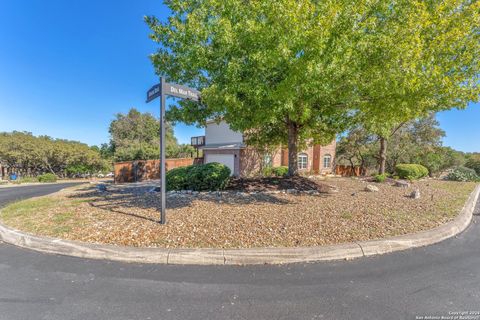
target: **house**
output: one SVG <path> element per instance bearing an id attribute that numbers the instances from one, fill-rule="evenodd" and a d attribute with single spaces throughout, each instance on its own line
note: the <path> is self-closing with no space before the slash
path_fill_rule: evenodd
<path id="1" fill-rule="evenodd" d="M 231 169 L 232 175 L 237 176 L 250 176 L 261 172 L 264 167 L 271 166 L 288 166 L 288 149 L 284 148 L 279 148 L 270 153 L 263 153 L 245 144 L 244 135 L 240 132 L 233 131 L 227 123 L 223 121 L 218 123 L 213 121 L 207 121 L 205 129 L 205 136 L 192 137 L 191 145 L 203 151 L 203 158 L 196 162 L 210 163 L 215 162 L 222 163 Z M 309 172 L 317 174 L 329 174 L 333 172 L 333 166 L 335 158 L 336 140 L 325 146 L 315 145 L 310 146 L 298 153 L 298 163 L 299 171 Z"/>

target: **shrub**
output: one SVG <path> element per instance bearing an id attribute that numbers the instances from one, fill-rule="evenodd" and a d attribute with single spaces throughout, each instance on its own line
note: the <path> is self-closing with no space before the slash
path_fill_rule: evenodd
<path id="1" fill-rule="evenodd" d="M 274 176 L 273 175 L 273 167 L 271 166 L 266 166 L 268 167 L 264 167 L 262 171 L 262 175 L 266 177 Z"/>
<path id="2" fill-rule="evenodd" d="M 460 181 L 464 182 L 469 181 L 480 181 L 480 178 L 473 169 L 465 167 L 456 167 L 446 176 L 446 180 L 456 181 Z"/>
<path id="3" fill-rule="evenodd" d="M 180 167 L 167 171 L 166 176 L 166 186 L 167 190 L 185 190 L 187 185 L 188 180 L 187 179 L 187 173 L 190 167 L 192 167 L 193 166 L 189 166 L 185 167 Z"/>
<path id="4" fill-rule="evenodd" d="M 19 183 L 28 183 L 39 182 L 39 181 L 37 177 L 23 177 L 19 179 Z"/>
<path id="5" fill-rule="evenodd" d="M 263 169 L 263 176 L 269 177 L 273 176 L 278 177 L 283 177 L 287 175 L 288 173 L 288 167 L 285 166 L 275 167 L 268 166 Z"/>
<path id="6" fill-rule="evenodd" d="M 396 174 L 402 179 L 414 180 L 422 178 L 428 175 L 429 173 L 428 169 L 425 167 L 421 165 L 417 164 L 398 164 L 395 168 Z"/>
<path id="7" fill-rule="evenodd" d="M 381 174 L 374 176 L 374 181 L 377 182 L 381 183 L 385 181 L 387 177 L 387 174 Z"/>
<path id="8" fill-rule="evenodd" d="M 214 162 L 201 165 L 194 165 L 176 168 L 167 172 L 166 177 L 167 190 L 192 190 L 197 191 L 220 190 L 225 188 L 229 180 L 231 171 L 226 165 Z"/>
<path id="9" fill-rule="evenodd" d="M 273 172 L 273 175 L 279 177 L 285 177 L 288 173 L 288 167 L 286 166 L 279 166 L 281 167 L 276 167 L 272 168 Z"/>
<path id="10" fill-rule="evenodd" d="M 476 174 L 479 175 L 480 175 L 480 158 L 470 158 L 465 165 L 465 167 L 475 170 Z"/>
<path id="11" fill-rule="evenodd" d="M 38 181 L 44 183 L 52 182 L 56 182 L 57 180 L 57 176 L 51 173 L 45 173 L 47 174 L 43 174 L 39 176 L 38 177 Z"/>

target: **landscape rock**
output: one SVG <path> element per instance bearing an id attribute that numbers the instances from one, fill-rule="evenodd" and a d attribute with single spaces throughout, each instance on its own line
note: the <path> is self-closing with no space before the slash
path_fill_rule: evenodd
<path id="1" fill-rule="evenodd" d="M 107 190 L 107 186 L 103 184 L 99 184 L 98 186 L 97 184 L 97 190 L 101 192 L 106 192 Z"/>
<path id="2" fill-rule="evenodd" d="M 331 194 L 335 194 L 339 192 L 339 190 L 337 189 L 332 188 L 328 190 L 327 193 Z"/>
<path id="3" fill-rule="evenodd" d="M 298 190 L 294 189 L 287 189 L 286 192 L 288 194 L 298 194 Z"/>
<path id="4" fill-rule="evenodd" d="M 153 187 L 148 191 L 152 193 L 155 192 L 159 192 L 161 191 L 161 187 L 157 186 L 158 187 Z M 174 191 L 171 191 L 167 192 L 167 194 L 170 193 L 174 193 Z"/>
<path id="5" fill-rule="evenodd" d="M 419 199 L 421 196 L 419 189 L 417 189 L 413 191 L 410 195 L 411 198 L 414 199 Z"/>
<path id="6" fill-rule="evenodd" d="M 379 190 L 379 188 L 373 185 L 368 185 L 365 187 L 365 191 L 370 192 L 378 192 Z"/>
<path id="7" fill-rule="evenodd" d="M 406 188 L 410 187 L 410 184 L 406 181 L 398 180 L 400 181 L 396 181 L 395 186 L 397 187 L 401 187 Z"/>

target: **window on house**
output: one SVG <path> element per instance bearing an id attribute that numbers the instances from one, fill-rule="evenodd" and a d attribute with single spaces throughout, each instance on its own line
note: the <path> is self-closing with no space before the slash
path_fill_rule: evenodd
<path id="1" fill-rule="evenodd" d="M 265 154 L 263 159 L 263 163 L 265 167 L 269 167 L 273 166 L 273 160 L 271 155 L 267 154 Z"/>
<path id="2" fill-rule="evenodd" d="M 331 155 L 325 155 L 323 158 L 323 167 L 326 168 L 330 168 L 331 166 L 331 157 L 332 159 Z"/>
<path id="3" fill-rule="evenodd" d="M 298 155 L 298 169 L 307 169 L 308 163 L 308 158 L 307 154 L 303 153 L 302 153 Z"/>

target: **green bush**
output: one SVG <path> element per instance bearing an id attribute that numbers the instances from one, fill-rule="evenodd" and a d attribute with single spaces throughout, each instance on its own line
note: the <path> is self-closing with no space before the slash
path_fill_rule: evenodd
<path id="1" fill-rule="evenodd" d="M 374 181 L 377 182 L 381 183 L 385 181 L 387 177 L 387 174 L 381 174 L 374 176 Z"/>
<path id="2" fill-rule="evenodd" d="M 38 178 L 36 177 L 22 177 L 18 180 L 20 184 L 21 183 L 30 183 L 39 182 Z"/>
<path id="3" fill-rule="evenodd" d="M 188 180 L 187 179 L 187 173 L 190 167 L 192 167 L 193 166 L 189 166 L 185 167 L 180 167 L 169 170 L 166 174 L 166 184 L 167 190 L 185 190 L 187 185 Z"/>
<path id="4" fill-rule="evenodd" d="M 225 188 L 230 178 L 230 170 L 226 165 L 214 162 L 201 165 L 194 165 L 176 168 L 167 172 L 166 177 L 167 190 L 191 190 L 198 191 L 221 190 Z"/>
<path id="5" fill-rule="evenodd" d="M 416 180 L 424 177 L 428 175 L 429 173 L 428 169 L 425 167 L 421 165 L 417 164 L 398 164 L 395 168 L 396 173 L 401 179 Z"/>
<path id="6" fill-rule="evenodd" d="M 279 177 L 285 177 L 288 173 L 288 167 L 286 166 L 279 166 L 281 167 L 276 167 L 272 168 L 273 170 L 273 175 Z"/>
<path id="7" fill-rule="evenodd" d="M 446 180 L 456 181 L 460 181 L 464 182 L 469 181 L 480 181 L 480 178 L 473 169 L 465 167 L 456 167 L 446 176 Z"/>
<path id="8" fill-rule="evenodd" d="M 479 175 L 480 175 L 480 158 L 471 158 L 466 162 L 465 167 L 475 170 L 476 174 Z"/>
<path id="9" fill-rule="evenodd" d="M 273 167 L 271 166 L 266 166 L 268 167 L 264 167 L 262 171 L 263 176 L 268 177 L 274 176 L 273 175 Z"/>
<path id="10" fill-rule="evenodd" d="M 263 169 L 263 176 L 269 177 L 273 176 L 278 177 L 285 177 L 288 173 L 288 167 L 285 166 L 275 167 L 268 166 Z"/>
<path id="11" fill-rule="evenodd" d="M 45 173 L 47 174 L 43 174 L 39 176 L 38 177 L 38 181 L 44 183 L 52 182 L 56 182 L 57 180 L 57 176 L 51 173 Z"/>

